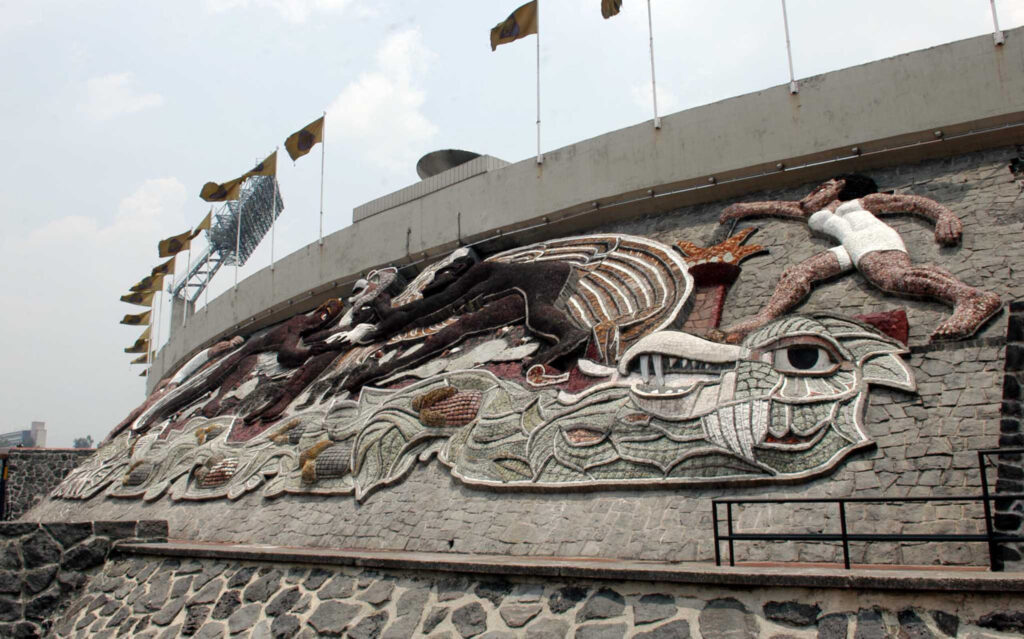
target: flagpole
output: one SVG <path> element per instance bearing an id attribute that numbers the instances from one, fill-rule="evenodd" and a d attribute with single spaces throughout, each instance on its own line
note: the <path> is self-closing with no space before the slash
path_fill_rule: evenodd
<path id="1" fill-rule="evenodd" d="M 234 283 L 234 289 L 237 293 L 238 278 L 240 247 L 240 231 L 242 212 L 242 208 L 238 206 L 238 214 L 236 234 L 236 247 L 235 260 Z"/>
<path id="2" fill-rule="evenodd" d="M 275 166 L 274 173 L 271 177 L 273 181 L 273 193 L 271 205 L 272 222 L 271 229 L 271 271 L 273 271 L 275 267 L 274 251 L 275 241 L 275 233 L 277 212 L 276 210 L 277 188 L 278 183 L 276 177 L 276 154 L 275 157 Z M 275 155 L 279 149 L 279 146 L 275 148 Z"/>
<path id="3" fill-rule="evenodd" d="M 536 161 L 538 165 L 543 163 L 543 157 L 541 153 L 541 130 L 540 91 L 540 31 L 539 27 L 540 17 L 540 0 L 537 0 L 537 27 L 536 58 L 536 94 L 537 118 L 536 122 L 537 130 L 537 152 Z"/>
<path id="4" fill-rule="evenodd" d="M 790 79 L 790 90 L 791 94 L 796 94 L 800 91 L 794 75 L 790 39 L 788 25 L 788 19 L 786 7 L 786 0 L 781 0 L 783 13 L 786 44 L 788 62 Z"/>
<path id="5" fill-rule="evenodd" d="M 1003 33 L 1000 29 L 995 4 L 995 0 L 990 0 L 990 4 L 994 27 L 993 37 L 995 45 L 998 46 L 1005 44 L 1005 38 Z"/>
<path id="6" fill-rule="evenodd" d="M 188 251 L 184 285 L 182 290 L 183 294 L 183 310 L 182 327 L 185 328 L 188 308 L 188 279 L 190 271 L 191 255 L 191 241 L 195 238 L 190 237 Z"/>
<path id="7" fill-rule="evenodd" d="M 661 121 L 658 114 L 655 73 L 655 64 L 653 40 L 652 11 L 651 13 L 651 1 L 647 0 L 647 6 L 649 29 L 649 42 L 651 66 L 652 86 L 653 109 L 654 115 L 654 127 L 659 130 L 661 126 Z"/>
<path id="8" fill-rule="evenodd" d="M 323 246 L 323 209 L 324 187 L 325 148 L 326 136 L 325 132 L 326 128 L 326 111 L 323 111 L 323 123 L 321 129 L 321 148 L 322 152 L 321 171 L 320 205 L 320 218 L 319 241 L 319 245 Z"/>

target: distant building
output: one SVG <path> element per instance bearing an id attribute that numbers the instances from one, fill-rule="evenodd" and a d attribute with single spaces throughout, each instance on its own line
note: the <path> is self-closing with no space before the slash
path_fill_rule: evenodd
<path id="1" fill-rule="evenodd" d="M 30 429 L 11 432 L 0 434 L 0 447 L 46 447 L 46 433 L 45 422 L 39 421 L 32 421 Z"/>

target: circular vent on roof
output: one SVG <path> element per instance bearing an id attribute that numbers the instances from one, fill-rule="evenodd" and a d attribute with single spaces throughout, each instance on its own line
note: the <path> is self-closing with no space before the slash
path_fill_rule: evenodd
<path id="1" fill-rule="evenodd" d="M 479 154 L 467 151 L 455 149 L 443 149 L 426 154 L 417 162 L 416 169 L 418 176 L 423 180 L 465 163 L 480 156 Z"/>

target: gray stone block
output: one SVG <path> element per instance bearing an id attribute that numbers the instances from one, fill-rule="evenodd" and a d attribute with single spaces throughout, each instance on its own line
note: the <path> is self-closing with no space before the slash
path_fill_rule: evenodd
<path id="1" fill-rule="evenodd" d="M 813 625 L 822 611 L 817 604 L 807 604 L 795 601 L 779 602 L 771 601 L 764 604 L 763 611 L 766 618 L 774 622 L 800 627 Z"/>
<path id="2" fill-rule="evenodd" d="M 541 612 L 543 606 L 539 603 L 512 603 L 506 602 L 499 610 L 499 614 L 508 626 L 512 628 L 519 628 L 524 626 Z"/>
<path id="3" fill-rule="evenodd" d="M 563 613 L 573 608 L 586 597 L 588 590 L 585 588 L 577 586 L 567 586 L 558 589 L 548 597 L 548 606 L 552 613 L 557 614 Z"/>
<path id="4" fill-rule="evenodd" d="M 218 600 L 212 612 L 212 618 L 217 619 L 226 619 L 232 615 L 241 605 L 241 593 L 237 590 L 230 590 L 223 593 Z"/>
<path id="5" fill-rule="evenodd" d="M 266 602 L 269 598 L 279 587 L 283 575 L 279 570 L 274 570 L 269 573 L 256 579 L 253 583 L 246 587 L 243 593 L 243 600 L 247 602 Z"/>
<path id="6" fill-rule="evenodd" d="M 295 637 L 299 632 L 301 628 L 301 623 L 298 617 L 291 615 L 282 615 L 275 618 L 270 625 L 270 632 L 268 636 L 274 639 L 285 639 Z"/>
<path id="7" fill-rule="evenodd" d="M 394 582 L 390 580 L 379 580 L 374 583 L 357 597 L 360 601 L 365 601 L 371 605 L 378 606 L 390 600 L 395 586 Z"/>
<path id="8" fill-rule="evenodd" d="M 92 522 L 82 522 L 78 523 L 48 523 L 43 525 L 53 538 L 59 542 L 64 548 L 68 548 L 92 535 L 93 527 Z"/>
<path id="9" fill-rule="evenodd" d="M 236 610 L 228 619 L 228 626 L 230 634 L 235 634 L 251 628 L 256 622 L 261 611 L 261 606 L 257 603 L 250 603 Z"/>
<path id="10" fill-rule="evenodd" d="M 689 639 L 690 635 L 689 623 L 685 620 L 676 620 L 656 627 L 649 631 L 636 634 L 632 639 Z"/>
<path id="11" fill-rule="evenodd" d="M 875 608 L 858 610 L 854 639 L 886 639 L 887 633 L 883 618 L 881 609 Z"/>
<path id="12" fill-rule="evenodd" d="M 549 617 L 534 620 L 530 625 L 526 627 L 525 639 L 564 639 L 569 635 L 570 626 L 567 621 Z"/>
<path id="13" fill-rule="evenodd" d="M 194 635 L 205 623 L 210 612 L 210 606 L 201 605 L 190 606 L 186 609 L 186 613 L 182 628 L 182 635 L 187 636 Z"/>
<path id="14" fill-rule="evenodd" d="M 624 597 L 611 589 L 603 588 L 590 597 L 576 615 L 576 622 L 580 623 L 594 619 L 607 619 L 620 616 L 624 613 L 625 606 Z"/>
<path id="15" fill-rule="evenodd" d="M 638 625 L 646 624 L 665 619 L 675 615 L 678 610 L 674 596 L 663 594 L 647 594 L 640 597 L 638 601 L 633 604 L 634 618 L 634 623 Z"/>
<path id="16" fill-rule="evenodd" d="M 450 609 L 446 607 L 433 607 L 423 620 L 422 631 L 425 634 L 430 634 L 447 616 Z"/>
<path id="17" fill-rule="evenodd" d="M 265 612 L 267 616 L 278 616 L 290 611 L 301 598 L 301 594 L 297 586 L 281 592 L 274 597 L 266 607 Z"/>
<path id="18" fill-rule="evenodd" d="M 461 636 L 465 639 L 478 635 L 486 631 L 487 627 L 487 615 L 482 605 L 478 602 L 474 601 L 456 609 L 452 613 L 452 623 Z"/>
<path id="19" fill-rule="evenodd" d="M 62 569 L 73 571 L 84 571 L 103 564 L 109 553 L 111 545 L 108 539 L 101 537 L 96 537 L 89 541 L 78 545 L 65 552 L 61 565 Z"/>
<path id="20" fill-rule="evenodd" d="M 97 536 L 103 536 L 108 537 L 113 540 L 126 539 L 135 537 L 136 533 L 137 521 L 96 521 L 94 524 L 94 534 Z"/>
<path id="21" fill-rule="evenodd" d="M 387 612 L 382 610 L 374 613 L 363 618 L 359 621 L 348 631 L 347 636 L 353 639 L 378 639 L 383 629 L 387 623 L 389 616 Z"/>
<path id="22" fill-rule="evenodd" d="M 343 599 L 351 597 L 354 594 L 356 583 L 354 578 L 344 575 L 337 575 L 317 592 L 317 596 L 322 600 L 333 599 Z"/>
<path id="23" fill-rule="evenodd" d="M 512 585 L 506 581 L 500 580 L 491 580 L 480 582 L 474 589 L 474 593 L 480 598 L 489 600 L 496 607 L 500 606 L 503 600 L 512 590 Z"/>
<path id="24" fill-rule="evenodd" d="M 732 598 L 722 598 L 710 601 L 699 614 L 698 619 L 700 633 L 706 639 L 754 639 L 760 635 L 755 618 L 740 602 Z"/>
<path id="25" fill-rule="evenodd" d="M 581 625 L 577 627 L 574 635 L 575 639 L 623 639 L 626 635 L 627 627 L 625 623 L 593 623 Z"/>
<path id="26" fill-rule="evenodd" d="M 341 637 L 352 621 L 360 612 L 361 606 L 331 600 L 321 603 L 307 621 L 319 635 Z"/>
<path id="27" fill-rule="evenodd" d="M 316 591 L 329 578 L 334 574 L 333 572 L 319 568 L 315 568 L 311 570 L 310 574 L 303 583 L 303 588 L 310 591 Z"/>
<path id="28" fill-rule="evenodd" d="M 930 613 L 937 627 L 937 628 L 947 636 L 952 637 L 957 637 L 960 623 L 959 617 L 944 611 L 934 610 Z"/>
<path id="29" fill-rule="evenodd" d="M 847 614 L 829 614 L 820 618 L 818 622 L 818 639 L 846 639 L 848 632 L 848 621 Z"/>
<path id="30" fill-rule="evenodd" d="M 33 568 L 49 564 L 60 563 L 61 553 L 60 545 L 45 532 L 41 530 L 36 531 L 22 539 L 20 543 L 20 553 L 26 568 Z"/>

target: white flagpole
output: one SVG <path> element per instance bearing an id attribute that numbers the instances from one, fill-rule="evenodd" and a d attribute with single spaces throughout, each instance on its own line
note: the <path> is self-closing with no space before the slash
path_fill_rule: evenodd
<path id="1" fill-rule="evenodd" d="M 993 35 L 995 46 L 1003 45 L 1005 42 L 1005 38 L 1003 33 L 1000 29 L 995 4 L 995 0 L 990 0 L 990 4 L 994 27 L 994 31 Z"/>
<path id="2" fill-rule="evenodd" d="M 276 215 L 277 217 L 276 204 L 277 195 L 276 162 L 276 156 L 275 159 L 275 173 L 271 177 L 273 181 L 273 193 L 271 205 L 272 222 L 271 229 L 271 271 L 273 271 L 275 267 L 274 251 L 275 241 Z M 275 147 L 275 155 L 278 151 L 280 147 Z"/>
<path id="3" fill-rule="evenodd" d="M 321 130 L 321 148 L 322 152 L 321 171 L 320 207 L 320 218 L 319 241 L 319 245 L 323 246 L 323 209 L 324 187 L 325 146 L 326 138 L 326 111 L 323 111 L 323 124 Z"/>
<path id="4" fill-rule="evenodd" d="M 183 310 L 182 327 L 184 328 L 186 324 L 187 313 L 188 309 L 188 279 L 190 271 L 191 259 L 191 243 L 194 238 L 190 237 L 188 250 L 184 285 L 182 290 L 183 294 Z"/>
<path id="5" fill-rule="evenodd" d="M 240 231 L 242 212 L 242 208 L 238 206 L 238 214 L 236 236 L 236 250 L 235 259 L 234 282 L 234 289 L 237 293 L 238 278 L 240 247 Z"/>
<path id="6" fill-rule="evenodd" d="M 150 335 L 150 346 L 152 347 L 154 356 L 155 357 L 159 340 L 160 320 L 162 315 L 163 299 L 163 288 L 162 283 L 160 288 L 157 292 L 159 295 L 159 301 L 157 317 Z"/>
<path id="7" fill-rule="evenodd" d="M 788 26 L 788 18 L 786 8 L 786 0 L 781 0 L 783 13 L 786 43 L 790 80 L 790 90 L 791 94 L 798 94 L 799 88 L 794 75 L 790 41 Z"/>
<path id="8" fill-rule="evenodd" d="M 651 9 L 651 1 L 647 0 L 649 31 L 649 40 L 651 65 L 652 87 L 653 108 L 654 116 L 654 127 L 660 130 L 661 122 L 658 114 L 657 103 L 656 83 L 655 76 L 655 65 L 653 41 L 653 33 Z"/>
<path id="9" fill-rule="evenodd" d="M 536 122 L 537 130 L 537 153 L 536 160 L 537 164 L 543 164 L 543 157 L 541 153 L 541 131 L 540 92 L 540 31 L 539 27 L 540 17 L 540 0 L 537 0 L 537 27 L 536 58 L 536 88 L 537 118 Z"/>

